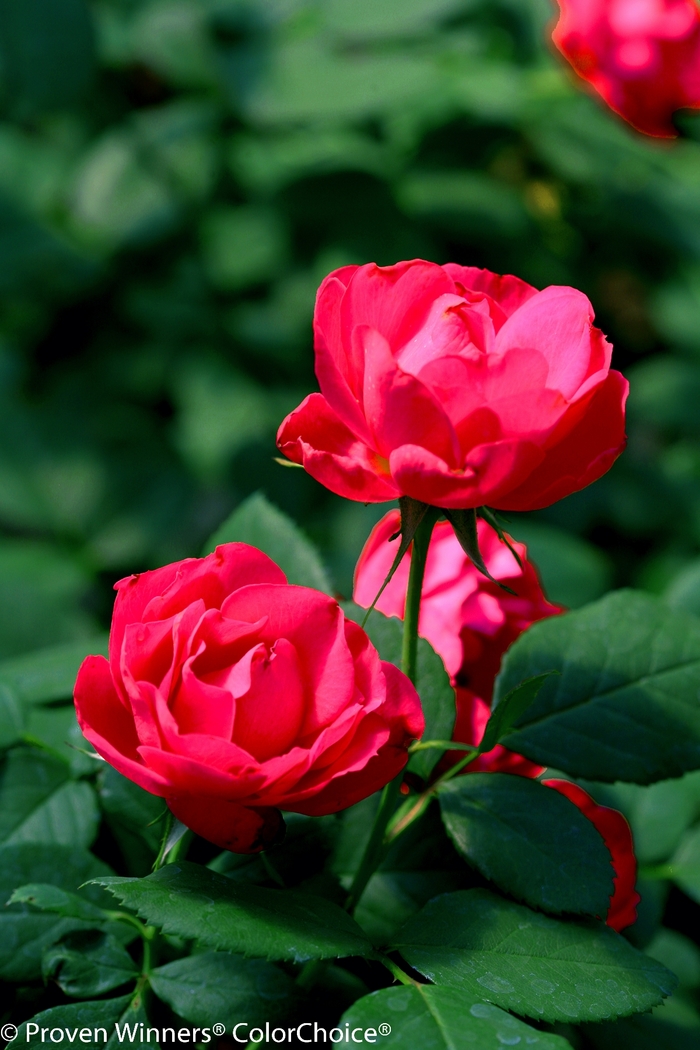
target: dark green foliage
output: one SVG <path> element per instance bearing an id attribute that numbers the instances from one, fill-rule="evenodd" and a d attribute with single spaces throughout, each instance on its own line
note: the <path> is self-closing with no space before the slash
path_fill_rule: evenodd
<path id="1" fill-rule="evenodd" d="M 54 979 L 64 993 L 71 998 L 86 999 L 106 993 L 134 980 L 138 975 L 133 959 L 115 937 L 109 934 L 93 930 L 72 932 L 45 952 L 42 961 L 42 972 L 45 980 Z"/>
<path id="2" fill-rule="evenodd" d="M 411 1050 L 418 1046 L 426 1050 L 499 1050 L 504 1046 L 524 1044 L 539 1050 L 569 1050 L 569 1044 L 559 1036 L 535 1030 L 497 1007 L 450 988 L 422 986 L 385 989 L 359 1000 L 340 1020 L 354 1026 L 378 1030 L 380 1025 L 389 1023 L 391 1030 L 390 1035 L 382 1039 L 381 1045 L 397 1050 Z"/>
<path id="3" fill-rule="evenodd" d="M 248 959 L 222 952 L 206 952 L 181 959 L 158 968 L 151 974 L 151 986 L 160 999 L 169 1004 L 179 1016 L 197 1025 L 208 1026 L 215 1019 L 230 1028 L 239 1021 L 247 1021 L 251 1026 L 284 1020 L 294 1006 L 297 994 L 292 980 L 278 968 L 262 960 Z"/>
<path id="4" fill-rule="evenodd" d="M 437 984 L 466 991 L 520 1014 L 548 1021 L 600 1020 L 647 1011 L 672 993 L 677 981 L 671 972 L 627 944 L 618 934 L 598 923 L 561 922 L 505 900 L 483 890 L 472 890 L 439 896 L 406 924 L 394 939 L 394 945 L 414 968 Z"/>
<path id="5" fill-rule="evenodd" d="M 294 892 L 285 893 L 236 882 L 199 866 L 186 862 L 168 865 L 145 879 L 131 879 L 109 876 L 96 881 L 151 924 L 161 927 L 165 932 L 188 938 L 195 938 L 207 946 L 269 958 L 299 961 L 368 954 L 373 948 L 360 929 L 346 913 L 329 901 Z"/>
<path id="6" fill-rule="evenodd" d="M 523 679 L 551 669 L 560 672 L 544 684 L 536 700 L 519 719 L 516 730 L 504 738 L 508 746 L 536 762 L 562 769 L 571 775 L 604 781 L 625 780 L 643 784 L 676 776 L 700 768 L 700 621 L 688 614 L 670 612 L 662 602 L 640 593 L 624 591 L 613 594 L 580 611 L 542 621 L 521 637 L 509 651 L 496 685 L 495 702 Z"/>
<path id="7" fill-rule="evenodd" d="M 552 913 L 570 912 L 605 917 L 613 890 L 611 859 L 601 837 L 588 819 L 564 796 L 536 782 L 520 776 L 485 773 L 453 779 L 440 790 L 439 799 L 445 825 L 458 851 L 487 878 L 519 900 Z"/>

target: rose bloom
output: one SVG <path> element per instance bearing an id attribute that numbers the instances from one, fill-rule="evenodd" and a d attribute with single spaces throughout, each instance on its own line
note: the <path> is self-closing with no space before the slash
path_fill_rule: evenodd
<path id="1" fill-rule="evenodd" d="M 389 266 L 347 266 L 328 275 L 318 291 L 314 320 L 316 372 L 322 392 L 309 395 L 283 422 L 277 435 L 280 450 L 333 492 L 362 502 L 381 502 L 404 495 L 438 507 L 464 509 L 487 505 L 499 509 L 524 510 L 544 507 L 593 482 L 607 471 L 624 446 L 624 406 L 629 386 L 620 373 L 610 370 L 611 346 L 593 323 L 593 310 L 586 296 L 572 288 L 552 286 L 540 291 L 514 276 L 500 276 L 478 268 L 416 260 Z"/>
<path id="2" fill-rule="evenodd" d="M 201 836 L 233 852 L 256 852 L 275 840 L 283 824 L 279 809 L 313 815 L 328 814 L 350 806 L 384 786 L 407 764 L 407 746 L 422 735 L 424 722 L 419 699 L 411 682 L 393 665 L 381 660 L 363 630 L 345 617 L 335 600 L 310 588 L 289 585 L 282 571 L 263 552 L 245 544 L 229 542 L 202 559 L 189 559 L 119 581 L 110 635 L 109 658 L 89 655 L 79 670 L 75 691 L 76 714 L 84 735 L 111 765 L 148 791 L 165 798 L 174 815 Z"/>
<path id="3" fill-rule="evenodd" d="M 421 601 L 419 633 L 429 641 L 442 658 L 455 686 L 456 718 L 452 740 L 478 747 L 484 734 L 489 717 L 495 679 L 505 650 L 532 623 L 565 610 L 546 601 L 534 566 L 527 560 L 526 545 L 510 541 L 521 559 L 522 567 L 486 521 L 478 520 L 478 539 L 483 558 L 493 577 L 516 592 L 516 596 L 510 595 L 479 572 L 465 555 L 448 521 L 436 523 L 428 552 Z M 622 813 L 598 805 L 583 789 L 566 781 L 549 780 L 544 783 L 566 795 L 593 823 L 610 851 L 615 872 L 614 892 L 605 922 L 618 931 L 634 922 L 639 895 L 635 893 L 636 868 L 631 831 Z M 399 527 L 399 511 L 391 511 L 375 526 L 358 560 L 355 575 L 354 600 L 361 606 L 369 608 L 393 562 L 400 540 L 389 540 Z M 545 769 L 499 744 L 464 767 L 464 772 L 502 772 L 537 778 Z M 383 613 L 403 618 L 411 554 L 409 550 L 376 604 Z M 445 754 L 435 770 L 438 775 L 460 760 L 464 752 L 452 751 Z"/>
<path id="4" fill-rule="evenodd" d="M 581 77 L 590 83 L 612 109 L 640 131 L 652 136 L 673 137 L 677 134 L 672 122 L 673 113 L 680 108 L 700 106 L 700 12 L 695 0 L 558 0 L 561 14 L 553 34 L 553 41 Z"/>

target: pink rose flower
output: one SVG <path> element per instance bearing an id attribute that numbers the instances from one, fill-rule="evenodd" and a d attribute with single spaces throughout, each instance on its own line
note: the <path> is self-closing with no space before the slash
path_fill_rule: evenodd
<path id="1" fill-rule="evenodd" d="M 700 106 L 700 10 L 694 0 L 558 0 L 562 14 L 553 33 L 554 43 L 582 78 L 589 82 L 611 108 L 640 131 L 652 136 L 673 137 L 677 134 L 672 122 L 673 113 L 680 108 Z"/>
<path id="2" fill-rule="evenodd" d="M 439 521 L 435 527 L 427 558 L 421 604 L 419 631 L 442 657 L 455 685 L 457 715 L 452 740 L 478 747 L 488 722 L 495 679 L 505 650 L 533 622 L 564 611 L 546 600 L 524 544 L 511 541 L 522 561 L 521 567 L 487 522 L 478 521 L 479 546 L 491 575 L 517 592 L 517 597 L 511 596 L 478 572 L 464 553 L 449 523 Z M 622 813 L 597 804 L 581 787 L 562 780 L 546 780 L 544 784 L 566 795 L 597 828 L 610 852 L 615 873 L 614 891 L 605 923 L 618 931 L 636 921 L 636 866 L 631 831 Z M 398 550 L 399 539 L 388 542 L 399 526 L 399 512 L 391 511 L 376 525 L 366 543 L 356 567 L 354 601 L 369 608 Z M 538 778 L 545 769 L 500 744 L 469 763 L 462 773 L 495 772 Z M 376 605 L 383 613 L 403 618 L 410 560 L 409 550 Z M 437 776 L 459 761 L 464 753 L 452 750 L 444 755 L 434 772 Z"/>
<path id="3" fill-rule="evenodd" d="M 348 266 L 329 274 L 319 289 L 314 317 L 316 370 L 322 393 L 313 393 L 283 421 L 277 437 L 280 450 L 335 493 L 362 502 L 380 502 L 404 495 L 438 507 L 464 509 L 486 505 L 500 509 L 523 510 L 544 507 L 589 484 L 606 472 L 625 446 L 624 409 L 628 386 L 621 374 L 610 370 L 611 346 L 594 324 L 590 300 L 573 288 L 552 286 L 540 291 L 514 276 L 503 277 L 478 268 L 413 260 L 382 268 L 375 265 Z"/>
<path id="4" fill-rule="evenodd" d="M 276 838 L 281 826 L 280 809 L 312 815 L 328 814 L 348 807 L 382 787 L 406 765 L 408 745 L 423 734 L 424 722 L 419 699 L 411 682 L 391 664 L 381 660 L 363 630 L 346 618 L 334 599 L 311 589 L 287 584 L 284 574 L 265 554 L 245 544 L 228 543 L 203 559 L 189 559 L 119 581 L 110 635 L 109 658 L 89 656 L 81 666 L 74 691 L 77 716 L 85 736 L 108 762 L 146 790 L 165 798 L 174 815 L 203 837 L 237 853 L 257 852 Z"/>

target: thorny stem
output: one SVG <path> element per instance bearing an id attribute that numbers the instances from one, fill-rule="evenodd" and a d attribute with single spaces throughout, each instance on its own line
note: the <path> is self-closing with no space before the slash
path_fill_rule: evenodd
<path id="1" fill-rule="evenodd" d="M 387 829 L 386 836 L 386 841 L 390 843 L 424 813 L 432 798 L 443 784 L 455 776 L 478 755 L 479 751 L 478 747 L 470 747 L 461 759 L 446 771 L 432 784 L 416 797 L 407 800 L 394 816 Z"/>
<path id="2" fill-rule="evenodd" d="M 416 987 L 420 987 L 419 983 L 410 977 L 392 960 L 388 956 L 378 953 L 377 958 L 392 974 L 399 982 L 405 985 Z"/>
<path id="3" fill-rule="evenodd" d="M 158 854 L 154 862 L 152 870 L 155 872 L 163 865 L 165 857 L 166 846 L 169 838 L 173 823 L 173 817 L 171 812 L 168 808 L 165 815 L 165 824 L 162 838 Z"/>

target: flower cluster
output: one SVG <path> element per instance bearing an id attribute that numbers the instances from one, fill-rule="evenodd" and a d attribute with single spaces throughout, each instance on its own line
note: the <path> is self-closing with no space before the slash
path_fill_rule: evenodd
<path id="1" fill-rule="evenodd" d="M 447 521 L 436 526 L 427 558 L 422 597 L 419 630 L 442 657 L 455 686 L 457 714 L 452 740 L 476 746 L 481 742 L 489 716 L 495 678 L 507 647 L 534 622 L 564 611 L 547 601 L 524 545 L 510 541 L 522 564 L 485 521 L 479 522 L 479 541 L 486 565 L 495 580 L 509 584 L 517 595 L 509 594 L 476 570 L 464 553 Z M 580 786 L 553 778 L 542 782 L 567 796 L 591 821 L 602 836 L 612 856 L 615 871 L 614 890 L 606 922 L 618 931 L 636 920 L 636 865 L 629 826 L 620 812 L 598 805 Z M 398 539 L 390 539 L 398 527 L 398 512 L 390 512 L 380 521 L 371 534 L 357 563 L 354 597 L 361 606 L 369 607 L 393 560 Z M 499 744 L 464 767 L 464 772 L 503 772 L 538 778 L 545 770 Z M 403 618 L 411 551 L 407 553 L 376 605 L 387 614 Z M 438 767 L 438 773 L 459 760 L 460 752 L 448 752 Z"/>
<path id="2" fill-rule="evenodd" d="M 478 745 L 488 720 L 495 676 L 506 648 L 534 622 L 563 611 L 546 600 L 525 548 L 491 527 L 491 508 L 531 509 L 547 505 L 593 481 L 608 469 L 624 446 L 625 379 L 610 368 L 611 346 L 596 327 L 587 297 L 569 287 L 550 287 L 541 292 L 517 278 L 468 267 L 412 261 L 389 267 L 351 266 L 332 273 L 320 287 L 315 315 L 316 365 L 322 393 L 312 394 L 281 424 L 279 449 L 337 494 L 363 501 L 400 499 L 401 511 L 390 511 L 373 530 L 357 564 L 354 599 L 365 608 L 374 603 L 388 616 L 404 617 L 408 594 L 414 595 L 403 668 L 413 676 L 410 654 L 421 632 L 443 658 L 455 689 L 457 715 L 453 741 Z M 395 780 L 408 762 L 409 748 L 425 731 L 420 699 L 408 675 L 380 657 L 363 630 L 346 617 L 335 599 L 310 588 L 290 585 L 279 567 L 253 546 L 228 542 L 204 558 L 186 560 L 118 582 L 108 657 L 87 657 L 75 686 L 76 709 L 85 737 L 123 774 L 166 801 L 172 813 L 201 836 L 234 852 L 255 853 L 274 843 L 282 830 L 281 810 L 317 816 L 347 808 Z M 635 919 L 634 862 L 629 829 L 621 814 L 600 807 L 576 785 L 546 780 L 587 815 L 609 846 L 617 877 L 607 922 L 618 930 Z M 499 744 L 464 769 L 539 777 L 543 769 Z M 449 772 L 458 752 L 446 751 L 434 776 Z M 426 570 L 411 591 L 412 563 Z"/>
<path id="3" fill-rule="evenodd" d="M 561 14 L 553 33 L 553 41 L 581 77 L 589 82 L 611 108 L 640 131 L 652 136 L 673 137 L 678 134 L 671 117 L 680 108 L 700 107 L 700 10 L 694 0 L 558 0 Z"/>

